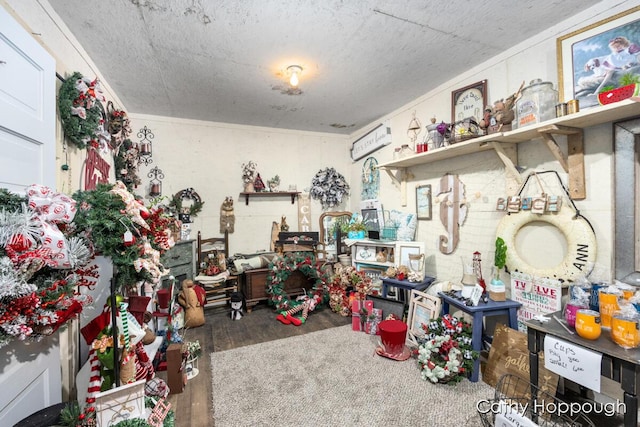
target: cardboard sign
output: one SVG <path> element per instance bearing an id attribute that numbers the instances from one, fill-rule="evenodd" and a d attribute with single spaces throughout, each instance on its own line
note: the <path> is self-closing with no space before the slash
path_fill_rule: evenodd
<path id="1" fill-rule="evenodd" d="M 516 272 L 511 272 L 511 299 L 522 304 L 517 313 L 518 323 L 518 330 L 527 332 L 524 322 L 540 314 L 546 314 L 562 310 L 561 298 L 562 294 L 561 281 L 547 278 L 539 278 L 528 274 Z"/>
<path id="2" fill-rule="evenodd" d="M 602 353 L 597 353 L 592 351 L 556 338 L 549 335 L 545 335 L 544 344 L 545 364 L 545 368 L 565 378 L 569 379 L 594 391 L 600 392 L 601 367 Z"/>

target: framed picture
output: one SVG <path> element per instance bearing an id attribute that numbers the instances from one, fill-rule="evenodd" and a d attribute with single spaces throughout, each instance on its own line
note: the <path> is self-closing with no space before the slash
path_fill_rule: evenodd
<path id="1" fill-rule="evenodd" d="M 379 296 L 371 295 L 367 295 L 365 299 L 373 301 L 373 307 L 376 308 L 382 309 L 382 316 L 384 320 L 391 314 L 395 315 L 399 319 L 404 321 L 406 319 L 407 305 L 405 302 Z"/>
<path id="2" fill-rule="evenodd" d="M 468 118 L 473 118 L 477 124 L 481 120 L 485 108 L 487 104 L 487 81 L 483 80 L 478 82 L 456 90 L 452 91 L 452 105 L 451 122 L 452 124 L 458 121 Z"/>
<path id="3" fill-rule="evenodd" d="M 403 265 L 408 267 L 411 272 L 416 266 L 411 263 L 410 255 L 419 255 L 425 253 L 425 246 L 424 242 L 412 241 L 410 242 L 399 242 L 396 244 L 395 257 L 396 264 L 399 266 Z"/>
<path id="4" fill-rule="evenodd" d="M 436 318 L 440 315 L 441 307 L 441 302 L 440 298 L 416 290 L 412 290 L 409 305 L 407 322 L 408 328 L 408 340 L 413 344 L 418 345 L 418 339 L 424 335 L 424 330 L 421 324 L 428 324 L 431 319 Z"/>
<path id="5" fill-rule="evenodd" d="M 356 267 L 358 271 L 361 271 L 374 282 L 373 285 L 376 286 L 375 282 L 379 281 L 382 274 L 386 272 L 387 267 L 372 265 L 363 264 L 357 263 Z"/>
<path id="6" fill-rule="evenodd" d="M 598 93 L 607 87 L 618 87 L 620 77 L 626 74 L 640 75 L 640 66 L 638 56 L 640 52 L 640 6 L 638 6 L 565 35 L 557 39 L 558 86 L 560 99 L 564 102 L 573 99 L 578 100 L 580 109 L 584 109 L 599 105 L 598 100 Z"/>
<path id="7" fill-rule="evenodd" d="M 432 190 L 431 185 L 417 185 L 416 188 L 416 198 L 417 220 L 432 220 Z"/>
<path id="8" fill-rule="evenodd" d="M 375 231 L 379 232 L 384 226 L 384 218 L 383 213 L 382 206 L 381 202 L 377 199 L 369 199 L 367 200 L 363 200 L 360 202 L 360 206 L 363 222 L 366 226 L 368 231 Z"/>

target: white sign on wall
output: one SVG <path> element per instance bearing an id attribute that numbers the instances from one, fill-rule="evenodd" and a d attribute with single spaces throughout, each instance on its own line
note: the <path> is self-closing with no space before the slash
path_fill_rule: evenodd
<path id="1" fill-rule="evenodd" d="M 391 143 L 391 128 L 381 124 L 380 125 L 355 141 L 353 142 L 351 150 L 351 157 L 353 161 L 360 159 L 370 153 Z"/>
<path id="2" fill-rule="evenodd" d="M 562 294 L 561 281 L 552 279 L 536 277 L 528 274 L 517 272 L 511 272 L 511 299 L 522 304 L 517 313 L 518 323 L 518 330 L 526 332 L 526 326 L 524 322 L 540 314 L 547 314 L 561 310 L 561 300 Z"/>
<path id="3" fill-rule="evenodd" d="M 563 377 L 571 380 L 596 392 L 600 393 L 601 366 L 602 354 L 584 348 L 558 339 L 549 335 L 545 335 L 544 344 L 544 358 L 545 368 Z"/>
<path id="4" fill-rule="evenodd" d="M 308 232 L 312 230 L 311 221 L 311 212 L 310 193 L 301 193 L 298 198 L 298 231 L 303 232 Z"/>

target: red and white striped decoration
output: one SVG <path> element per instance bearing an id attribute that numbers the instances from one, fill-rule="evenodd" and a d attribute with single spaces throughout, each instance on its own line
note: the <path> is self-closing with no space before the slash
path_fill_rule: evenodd
<path id="1" fill-rule="evenodd" d="M 89 353 L 90 373 L 90 377 L 87 391 L 85 412 L 90 412 L 89 408 L 93 408 L 95 411 L 95 403 L 96 395 L 100 392 L 101 384 L 100 364 L 98 358 L 97 351 L 92 347 Z"/>

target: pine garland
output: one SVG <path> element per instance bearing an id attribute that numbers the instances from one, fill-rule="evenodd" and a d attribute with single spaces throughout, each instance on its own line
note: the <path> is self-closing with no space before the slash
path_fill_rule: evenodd
<path id="1" fill-rule="evenodd" d="M 77 88 L 78 82 L 86 79 L 78 72 L 74 72 L 71 77 L 66 79 L 60 88 L 58 99 L 58 108 L 63 129 L 65 135 L 73 145 L 81 149 L 85 149 L 89 142 L 96 139 L 96 135 L 102 118 L 101 110 L 96 99 L 92 89 L 82 94 Z M 85 118 L 73 113 L 73 108 L 84 107 L 86 116 Z"/>
<path id="2" fill-rule="evenodd" d="M 116 286 L 121 290 L 129 289 L 140 282 L 154 282 L 154 278 L 147 269 L 136 270 L 135 263 L 141 256 L 141 244 L 125 245 L 123 239 L 125 232 L 130 231 L 139 239 L 149 236 L 149 242 L 154 249 L 164 253 L 167 248 L 159 245 L 154 238 L 154 226 L 148 230 L 141 227 L 137 227 L 126 213 L 126 205 L 122 198 L 110 191 L 114 187 L 113 184 L 98 184 L 95 190 L 89 191 L 80 191 L 73 195 L 79 207 L 74 221 L 79 230 L 86 230 L 88 240 L 92 241 L 97 252 L 102 255 L 110 257 L 116 270 Z"/>

